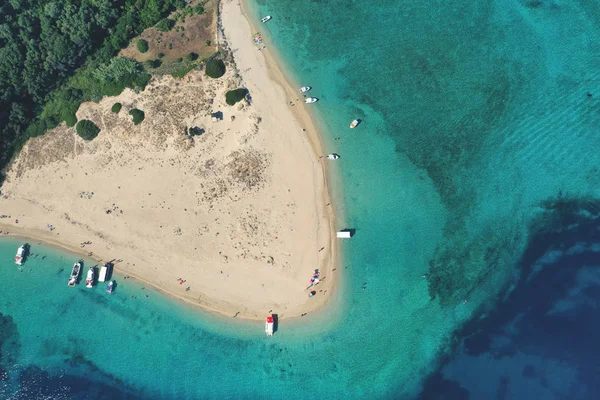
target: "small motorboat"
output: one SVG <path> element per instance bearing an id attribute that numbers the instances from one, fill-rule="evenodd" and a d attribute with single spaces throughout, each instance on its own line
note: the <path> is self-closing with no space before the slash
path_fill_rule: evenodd
<path id="1" fill-rule="evenodd" d="M 309 97 L 305 99 L 305 103 L 309 104 L 314 103 L 316 103 L 318 100 L 318 98 L 313 97 Z"/>
<path id="2" fill-rule="evenodd" d="M 107 293 L 110 294 L 112 293 L 114 286 L 114 282 L 112 279 L 108 284 L 106 290 Z"/>
<path id="3" fill-rule="evenodd" d="M 267 336 L 273 336 L 274 330 L 274 318 L 272 315 L 267 317 L 265 327 L 265 331 Z"/>
<path id="4" fill-rule="evenodd" d="M 313 88 L 309 86 L 303 86 L 305 87 L 301 87 L 299 90 L 300 93 L 305 93 L 311 90 Z"/>
<path id="5" fill-rule="evenodd" d="M 340 158 L 340 156 L 338 154 L 334 153 L 327 155 L 327 159 L 332 160 L 336 160 Z"/>
<path id="6" fill-rule="evenodd" d="M 94 283 L 94 276 L 95 278 L 94 268 L 92 267 L 90 267 L 87 274 L 86 281 L 86 288 L 92 288 Z"/>
<path id="7" fill-rule="evenodd" d="M 266 23 L 267 21 L 271 20 L 272 16 L 269 15 L 265 16 L 265 17 L 261 19 L 262 23 Z"/>
<path id="8" fill-rule="evenodd" d="M 73 287 L 78 283 L 79 277 L 81 270 L 82 265 L 80 261 L 74 264 L 68 283 L 68 287 Z"/>
<path id="9" fill-rule="evenodd" d="M 350 128 L 354 128 L 359 125 L 361 121 L 357 119 L 355 119 L 355 121 L 354 119 L 350 125 Z"/>
<path id="10" fill-rule="evenodd" d="M 24 263 L 29 251 L 29 244 L 26 243 L 18 248 L 17 252 L 15 256 L 15 262 L 17 265 L 21 265 Z"/>

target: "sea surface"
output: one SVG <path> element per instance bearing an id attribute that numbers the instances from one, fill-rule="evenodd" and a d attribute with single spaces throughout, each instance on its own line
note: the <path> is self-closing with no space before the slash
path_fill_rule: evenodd
<path id="1" fill-rule="evenodd" d="M 12 239 L 0 241 L 0 398 L 35 398 L 254 399 L 259 398 L 392 399 L 600 399 L 600 223 L 600 3 L 593 1 L 354 1 L 250 0 L 251 18 L 260 27 L 269 49 L 280 59 L 292 82 L 311 86 L 319 102 L 310 106 L 323 132 L 326 151 L 342 155 L 331 170 L 336 208 L 345 227 L 356 229 L 356 236 L 342 243 L 341 285 L 329 308 L 318 315 L 281 325 L 275 336 L 265 339 L 263 323 L 245 323 L 192 310 L 117 274 L 118 289 L 109 297 L 102 288 L 66 287 L 68 273 L 77 256 L 32 243 L 33 256 L 20 271 L 12 260 L 18 243 Z M 363 120 L 358 129 L 347 128 L 354 117 Z M 274 18 L 263 26 L 259 21 L 266 14 Z"/>

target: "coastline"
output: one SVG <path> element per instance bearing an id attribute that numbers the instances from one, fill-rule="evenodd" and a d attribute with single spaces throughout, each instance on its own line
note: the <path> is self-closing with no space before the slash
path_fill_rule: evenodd
<path id="1" fill-rule="evenodd" d="M 37 227 L 24 227 L 23 223 L 16 225 L 0 223 L 0 229 L 4 232 L 10 232 L 9 237 L 21 237 L 48 244 L 100 262 L 118 258 L 128 261 L 115 264 L 115 271 L 152 287 L 163 294 L 187 304 L 200 307 L 206 311 L 226 317 L 230 317 L 235 314 L 238 319 L 263 321 L 264 317 L 253 312 L 244 311 L 243 304 L 230 303 L 212 298 L 209 294 L 198 296 L 181 295 L 176 292 L 178 285 L 164 284 L 160 281 L 143 278 L 145 272 L 135 268 L 136 264 L 152 267 L 151 260 L 131 252 L 126 257 L 117 252 L 110 256 L 114 242 L 102 250 L 94 245 L 84 249 L 77 247 L 73 240 L 61 239 L 58 233 L 48 232 L 39 228 L 41 221 L 37 221 Z M 318 287 L 330 293 L 326 296 L 317 296 L 292 312 L 282 312 L 276 309 L 282 319 L 289 319 L 299 317 L 304 314 L 322 311 L 337 288 L 336 269 L 340 261 L 339 249 L 335 234 L 335 214 L 328 187 L 326 162 L 319 160 L 319 154 L 323 154 L 321 139 L 310 114 L 305 108 L 285 106 L 306 131 L 305 136 L 313 152 L 312 156 L 319 164 L 323 184 L 316 197 L 323 205 L 330 203 L 329 207 L 324 207 L 325 215 L 319 216 L 328 222 L 325 232 L 329 232 L 326 249 L 320 256 L 323 275 L 329 279 Z M 274 59 L 262 51 L 258 57 L 263 57 L 266 75 L 272 84 L 282 91 L 285 99 L 291 99 L 296 91 L 286 80 Z M 240 4 L 232 9 L 247 22 L 248 31 L 254 28 Z M 247 36 L 247 43 L 239 43 L 228 38 L 225 45 L 230 47 L 246 45 L 251 47 L 251 39 Z M 219 28 L 229 34 L 229 30 L 219 17 Z M 251 85 L 248 74 L 241 73 L 242 81 Z M 315 213 L 319 214 L 321 207 L 315 203 Z M 25 220 L 25 214 L 18 217 Z M 223 1 L 218 5 L 221 9 Z"/>
<path id="2" fill-rule="evenodd" d="M 268 78 L 283 90 L 286 98 L 286 106 L 306 130 L 305 134 L 308 139 L 316 159 L 325 154 L 323 143 L 324 139 L 313 116 L 306 107 L 305 103 L 300 103 L 298 107 L 289 105 L 298 96 L 297 87 L 290 74 L 286 74 L 285 63 L 271 52 L 272 47 L 268 47 L 261 52 L 257 52 L 264 60 Z M 321 195 L 323 204 L 330 204 L 327 208 L 329 225 L 331 234 L 329 240 L 331 251 L 331 260 L 329 264 L 328 276 L 342 265 L 343 260 L 338 241 L 335 235 L 336 231 L 336 223 L 340 222 L 337 205 L 332 200 L 332 193 L 329 179 L 331 171 L 326 160 L 321 158 L 320 163 L 324 185 Z M 235 3 L 239 8 L 239 12 L 249 27 L 251 32 L 259 32 L 258 28 L 251 20 L 248 0 L 220 0 L 219 5 L 219 11 L 221 11 L 224 3 Z M 341 283 L 339 278 L 335 278 L 330 290 L 335 293 Z M 221 14 L 218 19 L 219 29 L 223 29 Z M 249 36 L 247 45 L 251 45 L 251 37 Z M 322 305 L 323 307 L 329 300 L 329 296 Z M 332 275 L 337 277 L 337 273 Z"/>

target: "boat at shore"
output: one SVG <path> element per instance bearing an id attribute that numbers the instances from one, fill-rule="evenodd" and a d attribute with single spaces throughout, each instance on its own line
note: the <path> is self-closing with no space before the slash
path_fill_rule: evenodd
<path id="1" fill-rule="evenodd" d="M 359 119 L 355 119 L 355 121 L 354 119 L 350 125 L 350 129 L 351 127 L 352 129 L 359 125 L 361 121 Z"/>
<path id="2" fill-rule="evenodd" d="M 305 103 L 309 104 L 314 103 L 316 103 L 318 100 L 318 98 L 313 97 L 309 97 L 305 99 Z"/>
<path id="3" fill-rule="evenodd" d="M 272 19 L 272 16 L 268 15 L 266 16 L 261 19 L 262 23 L 265 23 Z"/>
<path id="4" fill-rule="evenodd" d="M 18 265 L 22 265 L 25 261 L 28 254 L 29 248 L 29 244 L 26 243 L 18 248 L 17 252 L 15 256 L 15 263 Z"/>
<path id="5" fill-rule="evenodd" d="M 305 87 L 301 87 L 299 90 L 300 93 L 305 93 L 311 90 L 313 88 L 309 86 L 303 86 Z"/>
<path id="6" fill-rule="evenodd" d="M 327 155 L 327 159 L 332 160 L 336 160 L 340 158 L 340 156 L 338 154 L 334 153 Z"/>
<path id="7" fill-rule="evenodd" d="M 68 283 L 69 288 L 70 287 L 74 287 L 78 282 L 81 271 L 81 269 L 82 265 L 80 261 L 74 264 Z"/>
<path id="8" fill-rule="evenodd" d="M 266 320 L 265 331 L 267 336 L 273 336 L 274 330 L 274 320 L 273 316 L 268 316 Z"/>
<path id="9" fill-rule="evenodd" d="M 86 282 L 86 288 L 91 288 L 93 287 L 94 279 L 94 275 L 95 275 L 93 267 L 90 267 L 87 273 Z"/>
<path id="10" fill-rule="evenodd" d="M 99 273 L 98 282 L 105 282 L 107 278 L 111 277 L 110 276 L 110 270 L 112 266 L 112 264 L 110 263 L 105 263 L 105 265 L 101 268 Z"/>
<path id="11" fill-rule="evenodd" d="M 108 284 L 106 290 L 107 294 L 111 294 L 113 290 L 114 286 L 114 281 L 110 280 Z"/>

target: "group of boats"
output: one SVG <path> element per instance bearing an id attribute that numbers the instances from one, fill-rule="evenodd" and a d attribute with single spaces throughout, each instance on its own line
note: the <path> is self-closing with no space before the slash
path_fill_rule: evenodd
<path id="1" fill-rule="evenodd" d="M 77 261 L 74 265 L 69 278 L 68 285 L 69 287 L 73 287 L 80 282 L 79 280 L 83 266 L 82 261 Z M 90 267 L 87 273 L 85 283 L 86 288 L 93 288 L 96 282 L 95 271 L 95 267 Z M 98 282 L 105 282 L 110 273 L 112 267 L 112 263 L 106 263 L 101 269 L 98 278 Z M 115 280 L 109 280 L 106 289 L 106 293 L 111 294 L 115 286 Z"/>
<path id="2" fill-rule="evenodd" d="M 83 262 L 80 260 L 74 264 L 68 282 L 68 287 L 73 287 L 79 283 L 79 279 L 83 268 Z M 15 263 L 18 265 L 23 265 L 29 253 L 30 246 L 26 243 L 18 248 L 15 258 Z M 106 263 L 100 270 L 98 278 L 98 282 L 105 282 L 111 274 L 113 263 Z M 94 267 L 90 267 L 87 273 L 85 284 L 86 288 L 92 288 L 96 284 L 95 269 Z M 107 294 L 112 293 L 115 286 L 115 280 L 109 280 L 106 289 Z"/>

